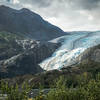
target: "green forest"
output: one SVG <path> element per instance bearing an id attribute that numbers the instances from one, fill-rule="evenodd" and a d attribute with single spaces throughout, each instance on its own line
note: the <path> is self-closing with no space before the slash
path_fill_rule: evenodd
<path id="1" fill-rule="evenodd" d="M 72 81 L 71 79 L 69 80 L 65 80 L 67 79 L 63 76 L 61 76 L 56 80 L 54 81 L 50 88 L 50 91 L 49 92 L 44 94 L 41 90 L 45 88 L 40 84 L 39 91 L 39 93 L 35 98 L 29 97 L 29 93 L 34 87 L 31 85 L 26 84 L 28 83 L 23 83 L 20 87 L 17 83 L 14 87 L 14 85 L 10 85 L 6 82 L 4 82 L 2 81 L 0 85 L 0 91 L 2 95 L 2 98 L 5 93 L 6 95 L 6 97 L 3 97 L 5 98 L 0 100 L 100 100 L 100 73 L 96 74 L 95 78 L 91 75 L 87 75 L 89 74 L 85 72 L 81 75 L 79 75 L 75 76 L 75 80 L 77 76 L 77 80 L 75 82 L 74 80 L 74 76 Z M 72 82 L 73 80 L 73 84 Z"/>

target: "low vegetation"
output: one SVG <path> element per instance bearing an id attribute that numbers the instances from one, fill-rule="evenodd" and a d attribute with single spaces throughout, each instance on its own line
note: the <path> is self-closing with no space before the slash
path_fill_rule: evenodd
<path id="1" fill-rule="evenodd" d="M 4 100 L 100 100 L 100 74 L 99 72 L 96 76 L 96 78 L 91 77 L 93 76 L 88 76 L 88 74 L 87 73 L 83 73 L 81 76 L 77 76 L 77 81 L 76 85 L 75 83 L 71 85 L 69 85 L 70 81 L 71 80 L 65 80 L 67 79 L 63 76 L 62 76 L 56 80 L 55 79 L 54 84 L 52 84 L 49 92 L 47 93 L 45 93 L 41 92 L 41 91 L 43 88 L 42 86 L 39 87 L 42 87 L 40 90 L 39 96 L 38 94 L 35 98 L 29 98 L 29 92 L 31 91 L 32 87 L 26 83 L 24 83 L 21 87 L 17 84 L 14 86 L 9 86 L 9 84 L 7 83 L 1 82 L 0 88 L 1 94 L 7 94 L 7 98 Z M 74 81 L 74 78 L 73 79 Z"/>
<path id="2" fill-rule="evenodd" d="M 2 99 L 5 98 L 4 100 L 28 100 L 28 94 L 30 90 L 31 89 L 29 85 L 25 83 L 20 87 L 19 87 L 17 83 L 14 87 L 14 85 L 10 86 L 9 85 L 6 81 L 6 84 L 5 82 L 1 82 L 0 87 L 0 91 L 2 95 L 1 94 Z M 4 96 L 5 95 L 7 96 Z"/>
<path id="3" fill-rule="evenodd" d="M 97 63 L 89 60 L 88 63 L 84 62 L 75 67 L 70 67 L 66 69 L 62 69 L 62 71 L 55 71 L 45 72 L 40 74 L 27 76 L 23 76 L 23 79 L 22 77 L 18 77 L 14 79 L 5 79 L 1 80 L 0 89 L 1 94 L 7 94 L 7 98 L 6 96 L 5 100 L 100 100 L 100 64 L 99 62 Z M 33 89 L 38 89 L 39 91 L 39 93 L 35 96 L 31 95 Z M 45 93 L 41 90 L 46 90 L 44 89 L 49 89 L 49 91 Z M 13 83 L 12 81 L 14 81 L 14 85 Z M 15 81 L 16 80 L 18 81 Z"/>

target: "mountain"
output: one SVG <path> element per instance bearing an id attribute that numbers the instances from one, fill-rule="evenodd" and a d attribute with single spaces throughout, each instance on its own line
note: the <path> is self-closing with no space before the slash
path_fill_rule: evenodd
<path id="1" fill-rule="evenodd" d="M 81 56 L 81 58 L 80 59 L 80 55 L 89 48 L 94 46 L 100 44 L 100 36 L 99 31 L 95 31 L 97 32 L 78 32 L 72 33 L 69 35 L 64 36 L 57 38 L 54 39 L 47 42 L 33 40 L 22 34 L 15 34 L 7 32 L 0 32 L 0 71 L 2 77 L 11 77 L 23 75 L 28 74 L 34 74 L 39 73 L 45 70 L 49 70 L 60 69 L 70 66 L 74 66 L 72 65 L 77 64 L 82 61 L 80 60 L 82 57 L 82 60 L 87 59 Z M 85 55 L 87 55 L 86 53 Z M 16 73 L 15 71 L 16 69 Z"/>
<path id="2" fill-rule="evenodd" d="M 59 43 L 42 42 L 36 41 L 37 40 L 27 39 L 26 36 L 11 33 L 7 32 L 0 32 L 0 77 L 2 78 L 18 76 L 28 74 L 34 74 L 42 72 L 43 70 L 38 64 L 44 60 L 45 59 L 51 56 L 52 54 L 60 45 Z"/>
<path id="3" fill-rule="evenodd" d="M 78 62 L 81 63 L 85 63 L 83 64 L 87 63 L 88 65 L 88 62 L 92 61 L 90 62 L 100 63 L 100 44 L 98 45 L 97 45 L 93 47 L 87 49 L 81 54 L 77 57 Z"/>
<path id="4" fill-rule="evenodd" d="M 46 21 L 39 15 L 25 8 L 19 9 L 21 10 L 16 10 L 6 6 L 2 5 L 0 5 L 0 77 L 2 78 L 18 76 L 28 74 L 35 74 L 44 71 L 38 64 L 44 60 L 45 59 L 51 56 L 56 49 L 60 46 L 60 43 L 56 43 L 48 42 L 51 40 L 55 38 L 57 38 L 66 34 L 66 33 L 59 28 L 53 25 Z"/>
<path id="5" fill-rule="evenodd" d="M 17 77 L 15 77 L 11 79 L 5 79 L 5 81 L 7 81 L 11 84 L 17 84 L 15 83 L 21 84 L 26 81 L 30 84 L 33 84 L 34 82 L 34 86 L 37 88 L 38 88 L 40 83 L 45 87 L 46 87 L 46 88 L 51 86 L 55 80 L 62 76 L 64 76 L 67 81 L 67 84 L 70 86 L 71 85 L 75 86 L 74 85 L 76 86 L 77 85 L 79 81 L 83 81 L 85 77 L 86 79 L 86 76 L 88 80 L 90 78 L 91 80 L 91 77 L 98 78 L 94 75 L 98 75 L 96 74 L 100 73 L 100 44 L 98 45 L 87 49 L 78 57 L 78 61 L 81 62 L 77 64 L 72 66 L 65 66 L 67 67 L 60 69 L 62 70 L 53 70 L 44 72 L 34 75 L 29 75 L 29 74 Z M 19 81 L 22 80 L 21 82 Z"/>
<path id="6" fill-rule="evenodd" d="M 35 88 L 38 88 L 40 83 L 46 88 L 51 87 L 51 84 L 55 84 L 52 82 L 56 82 L 54 81 L 56 80 L 60 77 L 62 77 L 60 76 L 64 77 L 67 81 L 68 86 L 77 86 L 77 85 L 79 82 L 80 80 L 81 82 L 84 81 L 84 78 L 91 79 L 91 77 L 97 78 L 96 74 L 97 75 L 99 72 L 100 74 L 100 44 L 98 45 L 87 49 L 78 57 L 78 61 L 81 62 L 77 64 L 72 66 L 65 66 L 67 67 L 60 69 L 62 70 L 53 70 L 44 72 L 34 75 L 29 75 L 29 74 L 17 77 L 13 77 L 12 79 L 5 79 L 5 81 L 7 81 L 11 84 L 17 84 L 15 83 L 21 84 L 22 84 L 22 83 L 27 81 L 30 84 L 34 84 Z M 21 82 L 19 81 L 22 80 Z"/>
<path id="7" fill-rule="evenodd" d="M 60 70 L 64 68 L 66 68 L 70 66 L 75 66 L 82 62 L 87 58 L 88 58 L 88 54 L 92 54 L 92 52 L 87 54 L 87 53 L 83 53 L 84 51 L 87 52 L 87 49 L 93 47 L 99 44 L 100 44 L 100 31 L 91 32 L 87 31 L 70 32 L 70 34 L 67 34 L 64 32 L 59 28 L 53 25 L 44 20 L 43 19 L 42 17 L 35 13 L 25 8 L 21 9 L 22 10 L 17 10 L 4 6 L 0 6 L 0 72 L 1 78 L 14 77 L 29 74 L 35 74 L 43 72 L 45 70 L 47 71 L 52 70 L 56 70 L 54 69 Z M 93 58 L 94 60 L 98 60 L 99 59 Z"/>
<path id="8" fill-rule="evenodd" d="M 53 25 L 46 21 L 39 15 L 25 8 L 19 9 L 21 10 L 16 10 L 3 5 L 1 5 L 0 8 L 0 31 L 5 31 L 13 33 L 18 33 L 23 34 L 33 39 L 41 41 L 46 41 L 50 40 L 54 38 L 61 37 L 59 36 L 65 35 L 65 32 L 63 31 L 59 28 Z"/>

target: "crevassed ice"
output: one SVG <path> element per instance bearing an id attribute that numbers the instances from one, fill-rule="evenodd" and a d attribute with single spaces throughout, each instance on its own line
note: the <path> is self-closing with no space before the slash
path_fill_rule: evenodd
<path id="1" fill-rule="evenodd" d="M 42 68 L 45 70 L 61 69 L 62 68 L 65 66 L 69 66 L 70 65 L 75 64 L 75 58 L 77 57 L 88 48 L 94 46 L 98 44 L 100 44 L 100 33 L 99 31 L 97 32 L 88 32 L 80 33 L 82 32 L 78 33 L 80 32 L 70 35 L 68 35 L 64 37 L 64 41 L 61 46 L 61 47 L 56 50 L 51 57 L 48 58 L 39 64 L 41 67 Z"/>

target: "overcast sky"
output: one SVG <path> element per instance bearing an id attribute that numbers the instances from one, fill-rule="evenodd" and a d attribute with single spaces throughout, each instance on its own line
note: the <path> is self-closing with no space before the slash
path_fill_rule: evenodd
<path id="1" fill-rule="evenodd" d="M 0 0 L 0 4 L 3 4 L 11 6 L 15 8 L 19 9 L 23 7 L 28 8 L 37 13 L 41 15 L 44 19 L 57 26 L 61 28 L 65 31 L 79 31 L 86 30 L 84 31 L 91 30 L 100 30 L 100 0 Z"/>

